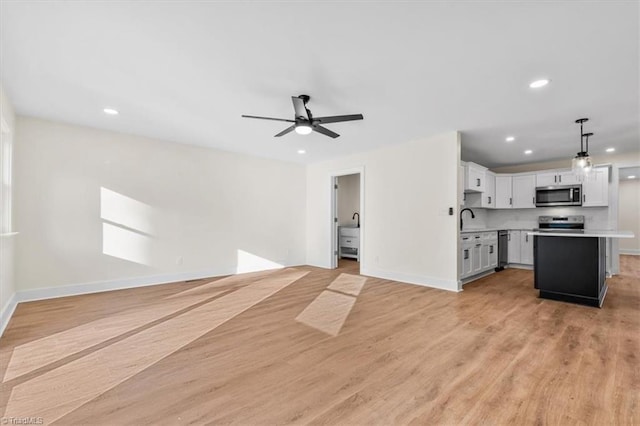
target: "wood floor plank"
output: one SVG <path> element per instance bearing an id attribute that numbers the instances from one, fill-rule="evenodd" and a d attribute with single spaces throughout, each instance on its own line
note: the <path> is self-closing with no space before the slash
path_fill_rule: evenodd
<path id="1" fill-rule="evenodd" d="M 250 295 L 229 299 L 235 292 L 260 286 L 260 280 L 288 272 L 232 278 L 230 288 L 210 281 L 127 290 L 19 305 L 6 333 L 0 340 L 0 373 L 6 374 L 12 355 L 21 358 L 12 362 L 30 364 L 29 351 L 14 350 L 21 347 L 37 351 L 38 343 L 59 333 L 66 336 L 91 324 L 117 323 L 126 317 L 133 323 L 147 317 L 143 309 L 168 309 L 176 300 L 200 297 L 223 289 L 229 292 L 141 328 L 21 375 L 14 374 L 3 384 L 0 411 L 11 416 L 43 416 L 44 423 L 69 424 L 384 424 L 549 424 L 640 424 L 640 256 L 621 256 L 622 273 L 608 280 L 609 293 L 601 309 L 536 298 L 532 271 L 509 269 L 466 285 L 460 294 L 358 275 L 356 262 L 343 262 L 337 271 L 300 266 L 305 275 L 232 316 L 233 307 Z M 323 293 L 335 292 L 353 299 L 346 317 L 339 303 L 331 303 L 314 314 L 320 321 L 341 323 L 335 336 L 308 326 L 295 319 Z M 216 325 L 148 363 L 134 361 L 158 341 L 183 341 L 192 321 L 201 329 Z M 129 365 L 114 364 L 110 374 L 122 378 L 106 389 L 91 373 L 93 364 L 120 355 Z M 80 385 L 90 397 L 79 399 L 69 394 L 68 387 Z M 342 288 L 331 289 L 331 282 L 344 280 L 344 274 L 359 277 Z M 202 314 L 178 325 L 177 319 L 198 309 Z M 53 412 L 39 395 L 56 400 Z M 349 285 L 367 280 L 358 292 Z M 18 395 L 22 405 L 14 405 Z"/>

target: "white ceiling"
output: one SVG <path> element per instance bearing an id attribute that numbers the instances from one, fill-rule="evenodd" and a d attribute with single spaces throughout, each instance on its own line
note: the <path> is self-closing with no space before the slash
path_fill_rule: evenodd
<path id="1" fill-rule="evenodd" d="M 300 162 L 313 162 L 452 130 L 463 132 L 463 158 L 491 167 L 571 157 L 579 148 L 579 131 L 574 119 L 590 117 L 585 130 L 596 133 L 589 143 L 592 155 L 614 145 L 618 153 L 639 149 L 639 87 L 640 63 L 638 2 L 593 2 L 567 1 L 545 2 L 172 2 L 1 2 L 1 79 L 18 113 L 146 136 Z M 363 113 L 364 121 L 326 125 L 343 136 L 334 140 L 321 135 L 274 137 L 287 123 L 242 119 L 241 114 L 292 118 L 291 96 L 305 93 L 313 97 L 308 106 L 316 116 Z M 533 91 L 527 83 L 541 77 L 551 78 L 550 86 Z M 121 111 L 115 118 L 101 113 L 106 105 Z M 515 135 L 517 141 L 505 144 L 506 135 Z M 523 156 L 524 149 L 533 149 L 533 155 Z M 307 149 L 307 155 L 297 155 L 296 150 Z"/>

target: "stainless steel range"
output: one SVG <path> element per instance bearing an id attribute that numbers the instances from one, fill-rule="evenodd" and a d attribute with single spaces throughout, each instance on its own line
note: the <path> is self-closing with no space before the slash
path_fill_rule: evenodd
<path id="1" fill-rule="evenodd" d="M 545 232 L 553 232 L 580 233 L 584 232 L 585 217 L 582 215 L 570 215 L 568 216 L 539 216 L 538 223 L 539 226 L 538 231 Z"/>

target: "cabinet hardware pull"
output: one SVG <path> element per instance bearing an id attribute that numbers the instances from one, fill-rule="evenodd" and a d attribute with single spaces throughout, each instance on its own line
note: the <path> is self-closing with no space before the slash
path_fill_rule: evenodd
<path id="1" fill-rule="evenodd" d="M 512 198 L 508 199 L 510 200 L 509 203 L 511 206 L 512 204 Z"/>
<path id="2" fill-rule="evenodd" d="M 528 233 L 525 237 L 525 240 L 528 244 Z"/>
<path id="3" fill-rule="evenodd" d="M 559 179 L 560 184 L 562 181 L 562 176 L 560 175 L 558 177 Z"/>
<path id="4" fill-rule="evenodd" d="M 483 245 L 481 244 L 476 244 L 476 247 L 480 247 Z"/>
<path id="5" fill-rule="evenodd" d="M 488 204 L 491 204 L 491 196 L 488 196 Z"/>
<path id="6" fill-rule="evenodd" d="M 479 187 L 481 185 L 481 181 L 480 178 L 475 179 L 477 180 L 477 185 L 475 185 Z"/>
<path id="7" fill-rule="evenodd" d="M 491 244 L 489 253 L 492 254 L 494 250 L 494 246 L 492 245 Z"/>
<path id="8" fill-rule="evenodd" d="M 583 194 L 583 203 L 586 202 L 586 194 Z"/>
<path id="9" fill-rule="evenodd" d="M 468 259 L 468 254 L 469 250 L 467 249 L 465 249 L 464 252 L 464 259 Z"/>
<path id="10" fill-rule="evenodd" d="M 557 183 L 557 175 L 554 175 L 554 183 Z"/>

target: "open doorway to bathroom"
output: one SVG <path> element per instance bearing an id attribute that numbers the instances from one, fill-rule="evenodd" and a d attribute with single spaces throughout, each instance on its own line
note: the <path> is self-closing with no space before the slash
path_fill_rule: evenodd
<path id="1" fill-rule="evenodd" d="M 638 219 L 638 213 L 640 210 L 640 166 L 619 167 L 618 204 L 618 229 L 632 231 L 636 237 L 632 238 L 619 240 L 619 253 L 622 255 L 640 255 L 640 222 Z"/>
<path id="2" fill-rule="evenodd" d="M 352 171 L 332 176 L 332 244 L 332 268 L 346 268 L 356 273 L 360 272 L 360 263 L 362 259 L 363 222 L 362 201 L 362 173 Z"/>

